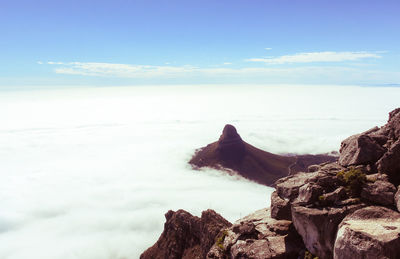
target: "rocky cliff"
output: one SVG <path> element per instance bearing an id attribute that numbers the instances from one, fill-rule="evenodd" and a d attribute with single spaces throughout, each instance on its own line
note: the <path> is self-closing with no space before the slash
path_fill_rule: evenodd
<path id="1" fill-rule="evenodd" d="M 200 228 L 202 220 L 180 211 L 188 217 L 182 218 L 176 217 L 171 226 L 173 212 L 167 213 L 167 222 L 163 233 L 157 243 L 143 254 L 141 258 L 211 258 L 215 259 L 238 258 L 290 258 L 351 259 L 378 258 L 393 259 L 400 258 L 400 189 L 398 185 L 400 177 L 400 153 L 399 148 L 400 126 L 400 108 L 390 112 L 388 123 L 380 128 L 376 128 L 350 137 L 343 141 L 341 145 L 339 161 L 310 166 L 307 170 L 277 180 L 275 184 L 276 191 L 271 195 L 271 208 L 262 209 L 239 220 L 232 225 L 214 212 L 210 214 L 215 220 L 217 227 L 206 227 Z M 207 236 L 207 242 L 202 241 L 202 236 Z M 199 223 L 186 223 L 192 220 Z"/>
<path id="2" fill-rule="evenodd" d="M 189 163 L 195 168 L 208 167 L 219 169 L 230 169 L 238 173 L 242 176 L 246 178 L 265 185 L 271 186 L 278 179 L 294 173 L 306 170 L 309 165 L 317 164 L 328 161 L 331 162 L 338 160 L 336 156 L 324 154 L 316 155 L 278 155 L 261 150 L 243 141 L 234 126 L 228 124 L 224 127 L 223 132 L 218 141 L 210 144 L 196 151 Z"/>

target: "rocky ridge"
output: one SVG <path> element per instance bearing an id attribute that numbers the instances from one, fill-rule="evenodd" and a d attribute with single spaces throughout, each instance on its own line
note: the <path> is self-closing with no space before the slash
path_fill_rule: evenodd
<path id="1" fill-rule="evenodd" d="M 332 162 L 337 160 L 337 157 L 328 154 L 310 155 L 279 155 L 264 151 L 253 146 L 242 140 L 235 127 L 228 124 L 224 128 L 219 140 L 204 147 L 197 150 L 195 154 L 189 162 L 194 168 L 209 167 L 219 169 L 227 169 L 232 170 L 242 176 L 258 183 L 270 186 L 278 179 L 285 176 L 306 170 L 309 165 L 325 162 Z"/>
<path id="2" fill-rule="evenodd" d="M 380 128 L 376 128 L 350 137 L 342 142 L 339 161 L 309 166 L 307 171 L 287 176 L 276 181 L 275 186 L 276 190 L 271 196 L 271 208 L 257 211 L 239 220 L 232 225 L 226 223 L 214 237 L 214 243 L 209 246 L 202 246 L 201 253 L 193 249 L 191 255 L 196 257 L 150 257 L 142 255 L 141 259 L 150 258 L 211 258 L 215 259 L 236 258 L 306 258 L 335 259 L 350 258 L 354 259 L 371 258 L 400 259 L 400 189 L 398 185 L 400 177 L 400 154 L 398 150 L 400 133 L 400 108 L 390 112 L 388 123 Z M 186 220 L 176 221 L 176 230 Z M 166 227 L 157 244 L 161 239 L 170 238 L 164 234 Z M 163 250 L 165 246 L 159 245 L 156 249 Z M 197 233 L 197 227 L 190 230 Z M 196 245 L 187 245 L 184 247 L 196 247 Z"/>

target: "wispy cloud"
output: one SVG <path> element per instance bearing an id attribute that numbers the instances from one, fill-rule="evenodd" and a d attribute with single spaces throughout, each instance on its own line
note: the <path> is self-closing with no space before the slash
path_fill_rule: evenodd
<path id="1" fill-rule="evenodd" d="M 46 64 L 53 65 L 60 65 L 60 67 L 55 69 L 55 72 L 59 74 L 84 75 L 85 76 L 107 76 L 111 77 L 134 78 L 159 77 L 160 76 L 176 76 L 180 74 L 189 73 L 197 68 L 190 66 L 168 66 L 170 65 L 162 66 L 138 65 L 111 63 L 87 62 L 53 62 L 51 61 Z"/>
<path id="2" fill-rule="evenodd" d="M 272 48 L 268 47 L 263 49 L 267 50 L 272 50 Z"/>
<path id="3" fill-rule="evenodd" d="M 379 55 L 380 52 L 340 52 L 326 51 L 324 52 L 310 52 L 298 53 L 291 55 L 285 55 L 276 57 L 258 58 L 252 58 L 245 60 L 252 62 L 262 62 L 270 64 L 300 63 L 323 62 L 333 62 L 354 61 L 362 59 L 371 58 L 379 58 L 383 57 Z"/>
<path id="4" fill-rule="evenodd" d="M 367 82 L 371 83 L 394 82 L 400 82 L 400 72 L 394 72 L 369 69 L 368 67 L 331 66 L 311 66 L 289 67 L 235 67 L 231 66 L 219 67 L 197 67 L 188 65 L 184 66 L 174 66 L 168 65 L 158 66 L 108 63 L 86 62 L 55 62 L 51 61 L 46 64 L 56 67 L 54 71 L 59 74 L 88 76 L 93 77 L 100 77 L 156 80 L 167 83 L 169 79 L 177 80 L 194 80 L 198 81 L 210 79 L 215 80 L 221 80 L 225 82 L 234 82 L 239 81 L 248 82 L 289 83 L 317 83 L 340 84 L 355 84 Z"/>

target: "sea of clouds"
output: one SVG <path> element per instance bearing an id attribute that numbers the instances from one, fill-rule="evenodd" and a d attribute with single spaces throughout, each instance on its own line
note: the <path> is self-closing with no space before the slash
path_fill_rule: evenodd
<path id="1" fill-rule="evenodd" d="M 73 259 L 109 259 L 138 258 L 140 253 L 156 241 L 163 229 L 164 215 L 169 209 L 185 209 L 198 217 L 204 209 L 212 208 L 232 222 L 257 209 L 269 206 L 269 196 L 273 189 L 212 170 L 194 171 L 187 163 L 195 149 L 217 140 L 226 122 L 235 125 L 244 140 L 257 147 L 276 153 L 322 153 L 338 150 L 341 140 L 348 136 L 386 123 L 388 112 L 400 105 L 400 88 L 356 87 L 350 86 L 161 86 L 57 89 L 0 92 L 0 259 Z"/>

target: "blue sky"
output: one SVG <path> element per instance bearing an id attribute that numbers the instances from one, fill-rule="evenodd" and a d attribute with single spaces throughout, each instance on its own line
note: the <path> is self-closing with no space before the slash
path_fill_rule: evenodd
<path id="1" fill-rule="evenodd" d="M 279 0 L 227 0 L 179 1 L 174 0 L 112 1 L 60 1 L 40 0 L 34 1 L 2 0 L 0 7 L 0 86 L 51 85 L 126 85 L 149 84 L 229 84 L 233 83 L 256 84 L 349 84 L 372 85 L 400 84 L 400 1 L 375 1 Z"/>

